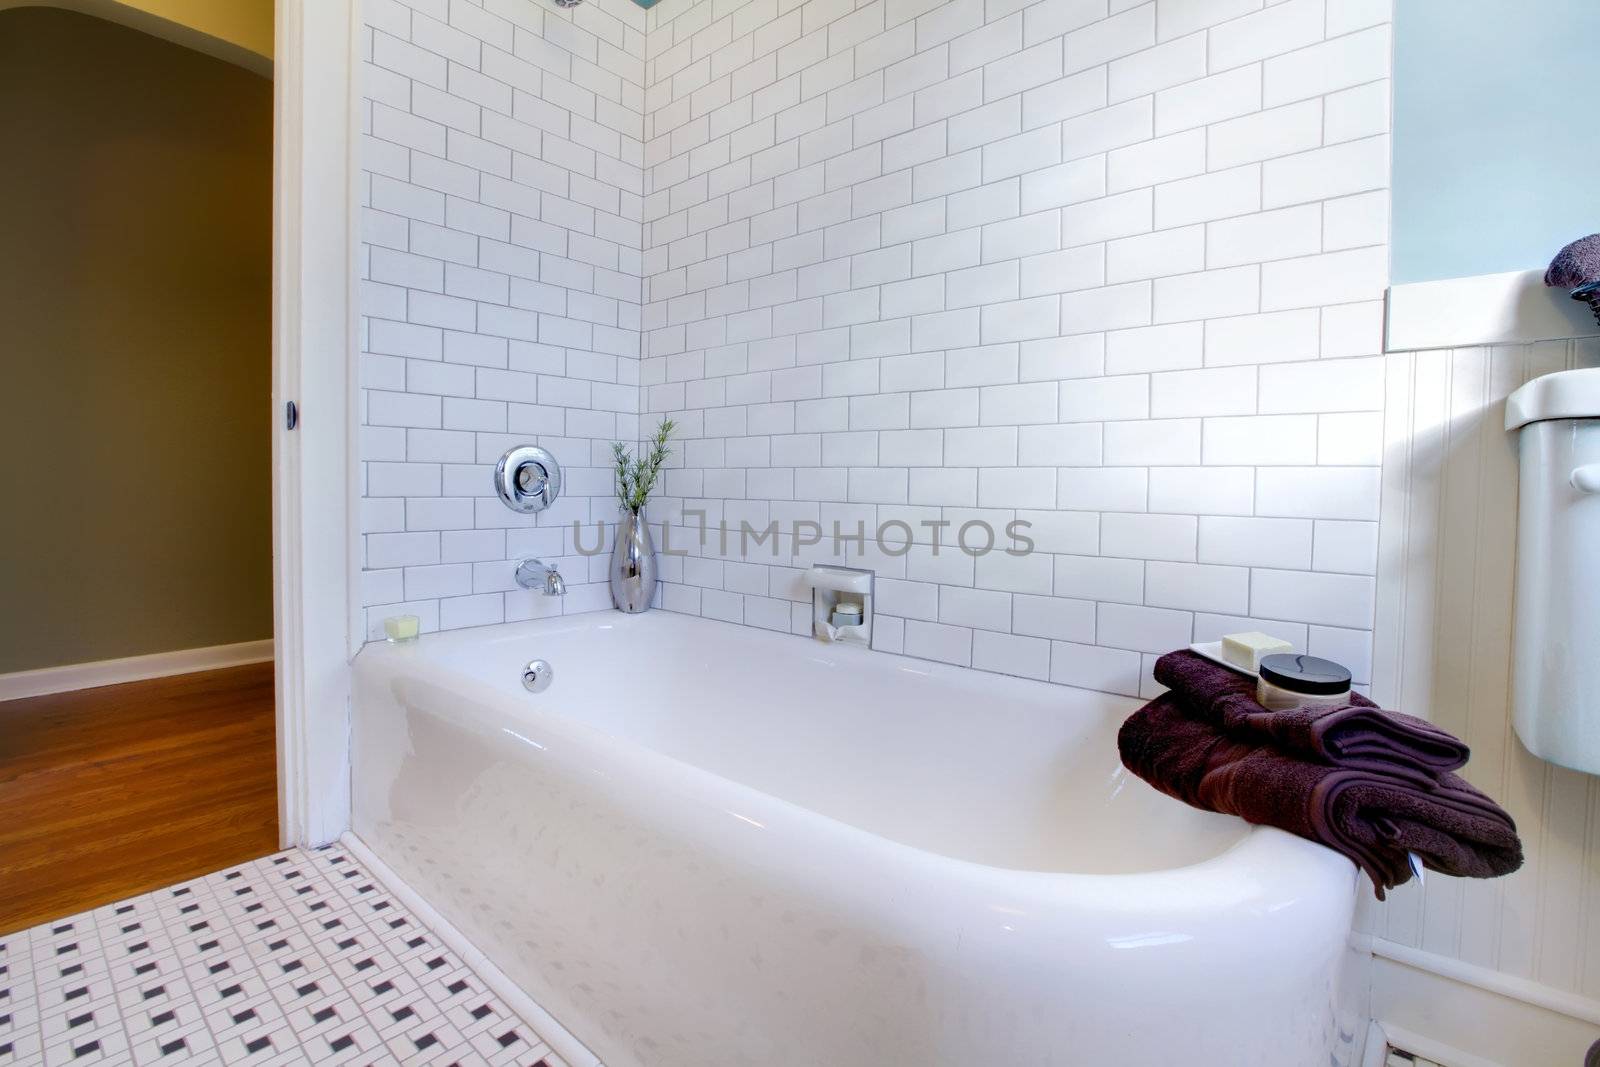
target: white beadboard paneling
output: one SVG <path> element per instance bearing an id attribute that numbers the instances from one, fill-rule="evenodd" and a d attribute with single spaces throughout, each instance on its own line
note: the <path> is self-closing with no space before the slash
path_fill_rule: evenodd
<path id="1" fill-rule="evenodd" d="M 1600 350 L 1592 340 L 1398 353 L 1388 357 L 1377 620 L 1372 652 L 1372 692 L 1382 703 L 1430 718 L 1468 741 L 1474 753 L 1464 776 L 1500 801 L 1517 821 L 1527 854 L 1524 868 L 1507 878 L 1478 882 L 1430 875 L 1425 885 L 1405 885 L 1383 906 L 1368 901 L 1361 916 L 1364 927 L 1385 940 L 1586 999 L 1600 1012 L 1600 832 L 1600 780 L 1538 761 L 1521 748 L 1511 728 L 1508 700 L 1517 490 L 1516 442 L 1502 430 L 1503 398 L 1531 377 L 1570 367 L 1600 365 Z M 1326 641 L 1349 643 L 1351 634 L 1312 630 Z"/>

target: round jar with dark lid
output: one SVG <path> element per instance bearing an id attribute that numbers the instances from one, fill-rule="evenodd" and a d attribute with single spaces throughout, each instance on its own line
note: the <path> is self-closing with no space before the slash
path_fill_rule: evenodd
<path id="1" fill-rule="evenodd" d="M 1346 704 L 1350 700 L 1352 675 L 1346 667 L 1333 661 L 1310 655 L 1281 653 L 1263 657 L 1259 664 L 1257 692 L 1257 702 L 1269 710 L 1283 710 L 1310 705 L 1335 706 Z"/>

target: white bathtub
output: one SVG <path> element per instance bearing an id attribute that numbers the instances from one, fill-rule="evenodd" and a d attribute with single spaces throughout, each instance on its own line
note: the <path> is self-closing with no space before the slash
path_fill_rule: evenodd
<path id="1" fill-rule="evenodd" d="M 656 612 L 638 616 L 601 613 L 428 636 L 412 646 L 371 645 L 357 658 L 354 709 L 354 831 L 373 851 L 611 1067 L 1031 1065 L 1325 1065 L 1355 1060 L 1365 1031 L 1348 948 L 1356 883 L 1350 862 L 1299 838 L 1183 807 L 1124 772 L 1114 733 L 1134 701 Z M 554 685 L 537 696 L 520 687 L 521 665 L 537 656 L 555 666 Z"/>

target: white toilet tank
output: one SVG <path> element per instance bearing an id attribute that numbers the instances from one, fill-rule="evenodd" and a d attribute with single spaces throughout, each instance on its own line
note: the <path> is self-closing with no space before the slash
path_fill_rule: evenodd
<path id="1" fill-rule="evenodd" d="M 1513 660 L 1513 716 L 1516 733 L 1530 752 L 1550 762 L 1600 775 L 1600 368 L 1549 374 L 1527 383 L 1507 400 L 1506 429 L 1520 433 L 1520 485 Z"/>

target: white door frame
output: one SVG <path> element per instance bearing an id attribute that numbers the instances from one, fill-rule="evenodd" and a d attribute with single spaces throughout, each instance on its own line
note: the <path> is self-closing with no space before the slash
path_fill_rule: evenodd
<path id="1" fill-rule="evenodd" d="M 277 0 L 275 105 L 273 380 L 273 534 L 279 818 L 282 845 L 319 845 L 336 839 L 349 823 L 349 661 L 363 638 L 355 582 L 359 579 L 358 324 L 358 273 L 359 13 L 357 0 Z M 286 405 L 293 401 L 300 415 L 297 429 L 287 428 Z"/>

